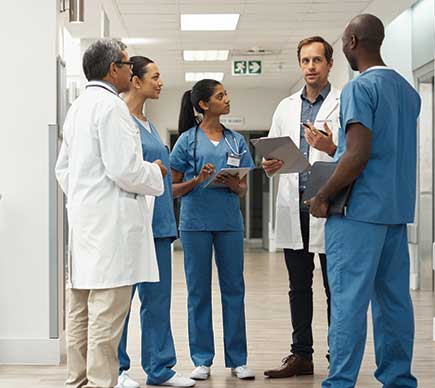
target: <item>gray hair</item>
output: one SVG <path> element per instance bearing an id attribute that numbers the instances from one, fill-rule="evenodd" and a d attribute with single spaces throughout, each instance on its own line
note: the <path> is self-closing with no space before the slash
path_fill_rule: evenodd
<path id="1" fill-rule="evenodd" d="M 82 67 L 88 81 L 95 80 L 100 80 L 106 76 L 108 72 L 110 64 L 113 62 L 121 61 L 123 57 L 122 51 L 126 49 L 126 45 L 120 41 L 113 39 L 99 39 L 88 47 L 83 56 Z"/>

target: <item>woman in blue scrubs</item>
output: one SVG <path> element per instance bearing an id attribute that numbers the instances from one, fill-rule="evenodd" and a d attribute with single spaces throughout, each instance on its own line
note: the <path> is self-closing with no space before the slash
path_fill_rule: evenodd
<path id="1" fill-rule="evenodd" d="M 173 209 L 172 186 L 171 174 L 167 174 L 164 179 L 164 195 L 155 198 L 153 219 L 152 226 L 160 279 L 159 283 L 150 283 L 146 282 L 138 284 L 134 287 L 132 297 L 137 288 L 140 300 L 141 338 L 141 364 L 147 375 L 147 385 L 176 386 L 185 387 L 194 385 L 196 381 L 176 374 L 173 368 L 176 363 L 176 357 L 170 322 L 171 286 L 171 243 L 178 237 Z M 144 160 L 151 162 L 160 159 L 169 171 L 169 153 L 153 124 L 143 114 L 144 104 L 147 99 L 158 99 L 163 85 L 157 65 L 150 59 L 140 56 L 136 56 L 129 59 L 133 62 L 131 88 L 125 96 L 125 101 L 140 132 Z M 117 387 L 139 387 L 139 384 L 129 377 L 126 372 L 130 367 L 130 360 L 126 350 L 129 315 L 128 313 L 118 351 L 120 365 L 118 383 Z"/>
<path id="2" fill-rule="evenodd" d="M 244 260 L 244 226 L 240 206 L 240 200 L 247 192 L 247 179 L 221 174 L 217 177 L 223 187 L 217 188 L 204 187 L 208 179 L 223 168 L 242 167 L 254 168 L 254 165 L 243 136 L 220 125 L 220 116 L 230 112 L 230 100 L 222 84 L 214 80 L 205 79 L 198 82 L 183 96 L 179 122 L 179 137 L 170 157 L 173 182 L 173 192 L 175 197 L 181 197 L 180 223 L 179 227 L 181 240 L 183 246 L 185 271 L 188 291 L 188 319 L 190 352 L 195 368 L 190 377 L 194 379 L 203 380 L 208 378 L 215 353 L 212 320 L 211 285 L 212 263 L 212 254 L 214 249 L 221 293 L 225 356 L 225 366 L 232 369 L 232 374 L 242 379 L 251 379 L 255 377 L 254 373 L 246 367 L 247 353 L 244 300 L 245 291 L 243 274 Z M 196 123 L 194 109 L 204 116 L 200 124 Z"/>

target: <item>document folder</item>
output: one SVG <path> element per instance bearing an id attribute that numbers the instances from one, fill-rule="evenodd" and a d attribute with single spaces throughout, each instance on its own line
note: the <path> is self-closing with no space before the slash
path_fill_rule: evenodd
<path id="1" fill-rule="evenodd" d="M 300 173 L 310 167 L 311 165 L 288 135 L 283 137 L 279 137 L 269 138 L 265 137 L 256 139 L 251 139 L 251 142 L 254 146 L 257 152 L 265 159 L 274 159 L 284 161 L 284 166 L 276 173 Z"/>
<path id="2" fill-rule="evenodd" d="M 320 161 L 313 163 L 307 185 L 302 197 L 303 202 L 309 200 L 315 196 L 321 188 L 333 174 L 338 163 L 336 162 L 325 162 Z M 338 193 L 331 199 L 329 204 L 328 215 L 345 215 L 345 211 L 352 189 L 352 185 L 350 185 Z"/>

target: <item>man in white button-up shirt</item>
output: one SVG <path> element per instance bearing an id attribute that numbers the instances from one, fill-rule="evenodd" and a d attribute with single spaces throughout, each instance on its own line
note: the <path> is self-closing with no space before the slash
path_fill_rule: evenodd
<path id="1" fill-rule="evenodd" d="M 67 329 L 67 388 L 89 387 L 112 387 L 117 383 L 118 369 L 117 350 L 125 317 L 128 311 L 132 285 L 139 282 L 159 280 L 151 226 L 152 210 L 147 203 L 146 195 L 158 196 L 163 193 L 163 178 L 167 171 L 159 160 L 154 163 L 143 162 L 140 138 L 127 107 L 118 94 L 130 89 L 131 67 L 125 45 L 120 42 L 111 40 L 100 40 L 91 45 L 83 55 L 83 69 L 89 82 L 85 91 L 71 106 L 64 124 L 64 138 L 56 167 L 56 177 L 67 197 L 69 231 Z"/>

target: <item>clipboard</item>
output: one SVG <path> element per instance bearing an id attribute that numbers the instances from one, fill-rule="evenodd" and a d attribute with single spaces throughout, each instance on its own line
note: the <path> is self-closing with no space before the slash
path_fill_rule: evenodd
<path id="1" fill-rule="evenodd" d="M 289 136 L 285 136 L 281 137 L 274 137 L 272 138 L 266 137 L 250 140 L 258 153 L 265 159 L 275 159 L 283 161 L 284 165 L 281 169 L 277 171 L 278 174 L 287 173 L 300 173 L 308 169 L 311 165 Z"/>
<path id="2" fill-rule="evenodd" d="M 246 167 L 240 167 L 236 168 L 223 168 L 219 171 L 212 176 L 214 177 L 209 178 L 208 182 L 202 187 L 202 189 L 209 188 L 224 188 L 228 187 L 226 185 L 219 182 L 217 182 L 215 178 L 220 174 L 222 173 L 231 175 L 236 176 L 236 175 L 241 179 L 247 175 L 251 169 L 252 168 Z"/>
<path id="3" fill-rule="evenodd" d="M 334 172 L 338 162 L 326 162 L 318 161 L 313 164 L 306 188 L 302 196 L 302 201 L 307 201 L 314 197 L 321 188 L 328 180 Z M 329 204 L 328 215 L 345 215 L 347 204 L 352 191 L 353 183 L 343 189 L 332 198 L 331 199 Z"/>

